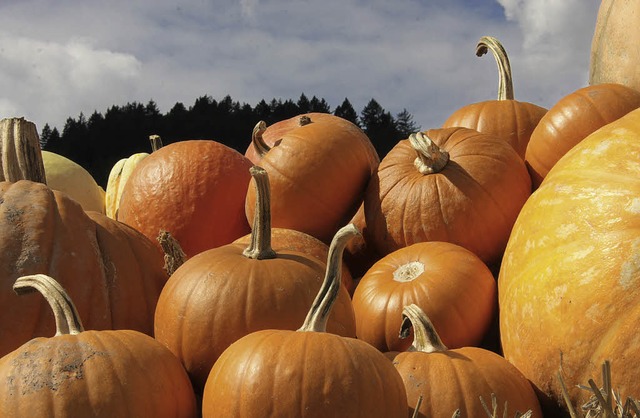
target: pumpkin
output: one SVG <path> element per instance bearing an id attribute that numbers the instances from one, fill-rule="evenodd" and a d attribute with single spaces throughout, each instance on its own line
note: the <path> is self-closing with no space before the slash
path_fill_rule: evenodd
<path id="1" fill-rule="evenodd" d="M 113 219 L 117 219 L 117 214 L 122 193 L 125 185 L 133 170 L 138 164 L 141 161 L 150 154 L 146 152 L 137 152 L 128 157 L 118 160 L 111 169 L 108 178 L 105 194 L 105 212 L 107 216 Z M 152 152 L 162 147 L 162 143 L 161 138 L 157 135 L 151 135 L 149 139 L 151 143 Z"/>
<path id="2" fill-rule="evenodd" d="M 325 332 L 332 306 L 342 287 L 339 275 L 341 254 L 347 239 L 358 231 L 351 224 L 337 231 L 329 253 L 330 262 L 323 283 L 301 327 L 296 330 L 267 329 L 250 333 L 229 346 L 214 365 L 207 379 L 202 402 L 203 418 L 222 417 L 250 417 L 263 416 L 308 418 L 313 417 L 406 417 L 408 409 L 404 387 L 399 375 L 385 356 L 364 341 Z"/>
<path id="3" fill-rule="evenodd" d="M 130 328 L 149 334 L 153 332 L 153 318 L 156 302 L 167 277 L 163 269 L 163 255 L 153 243 L 137 231 L 98 212 L 85 212 L 79 204 L 64 193 L 52 190 L 42 183 L 22 180 L 15 182 L 0 182 L 0 211 L 2 215 L 0 225 L 0 307 L 0 355 L 4 355 L 35 336 L 47 335 L 53 332 L 54 325 L 39 299 L 17 302 L 10 288 L 19 276 L 41 273 L 57 277 L 77 302 L 78 309 L 88 327 L 95 329 Z"/>
<path id="4" fill-rule="evenodd" d="M 186 373 L 173 354 L 150 336 L 131 330 L 85 330 L 71 299 L 61 286 L 51 277 L 39 274 L 19 278 L 12 288 L 20 295 L 36 290 L 42 294 L 53 312 L 56 324 L 56 336 L 34 338 L 0 359 L 0 417 L 138 417 L 147 416 L 172 418 L 197 416 L 196 400 Z"/>
<path id="5" fill-rule="evenodd" d="M 587 136 L 599 128 L 617 119 L 640 106 L 640 92 L 620 84 L 607 83 L 583 87 L 565 96 L 555 103 L 542 118 L 532 133 L 525 155 L 526 164 L 531 176 L 534 190 L 538 187 L 549 171 L 565 153 Z"/>
<path id="6" fill-rule="evenodd" d="M 271 228 L 271 245 L 273 250 L 277 253 L 284 251 L 291 251 L 300 252 L 312 256 L 326 264 L 327 261 L 329 246 L 316 238 L 303 232 L 284 228 Z M 342 281 L 349 294 L 353 294 L 355 288 L 355 284 L 347 265 L 343 261 L 342 274 L 341 273 Z M 248 245 L 251 243 L 252 233 L 233 241 L 237 244 Z"/>
<path id="7" fill-rule="evenodd" d="M 365 239 L 382 256 L 415 243 L 427 241 L 443 241 L 459 245 L 471 251 L 487 264 L 499 262 L 513 224 L 522 206 L 530 194 L 531 182 L 524 163 L 513 148 L 502 139 L 494 135 L 480 133 L 467 127 L 435 129 L 412 134 L 408 140 L 402 140 L 384 157 L 365 194 L 364 209 L 367 228 Z"/>
<path id="8" fill-rule="evenodd" d="M 533 388 L 520 371 L 501 356 L 491 351 L 476 347 L 465 347 L 450 349 L 443 343 L 428 316 L 416 305 L 405 306 L 402 312 L 402 335 L 408 335 L 409 329 L 413 329 L 414 339 L 410 349 L 405 352 L 393 352 L 387 353 L 402 378 L 405 385 L 410 413 L 418 417 L 447 417 L 457 409 L 462 417 L 478 417 L 485 416 L 485 401 L 493 398 L 496 402 L 493 417 L 508 416 L 506 411 L 523 413 L 530 411 L 530 417 L 542 417 L 541 407 Z M 498 409 L 498 403 L 504 405 L 502 413 Z M 416 412 L 414 405 L 419 405 Z"/>
<path id="9" fill-rule="evenodd" d="M 640 73 L 638 69 L 640 62 L 640 50 L 638 46 L 640 42 L 640 27 L 637 22 L 640 14 L 640 4 L 636 1 L 601 0 L 595 24 L 595 28 L 592 40 L 589 71 L 589 84 L 614 83 L 622 84 L 640 91 Z"/>
<path id="10" fill-rule="evenodd" d="M 327 264 L 314 256 L 298 252 L 285 250 L 274 251 L 271 245 L 271 232 L 269 202 L 269 179 L 265 170 L 254 165 L 250 174 L 257 180 L 252 184 L 259 189 L 251 242 L 248 246 L 234 243 L 205 251 L 185 261 L 171 276 L 160 295 L 155 314 L 155 337 L 164 344 L 182 361 L 192 380 L 196 392 L 201 393 L 211 368 L 223 351 L 236 340 L 254 331 L 271 328 L 284 329 L 296 329 L 303 320 L 321 284 Z M 340 289 L 337 303 L 329 324 L 329 332 L 355 337 L 355 319 L 349 294 L 344 286 Z"/>
<path id="11" fill-rule="evenodd" d="M 286 124 L 287 128 L 279 130 L 278 139 L 271 148 L 265 142 L 259 146 L 268 150 L 261 156 L 259 164 L 269 173 L 271 186 L 273 227 L 294 229 L 311 235 L 328 244 L 337 230 L 351 219 L 361 203 L 366 185 L 379 163 L 378 155 L 366 134 L 354 124 L 337 116 L 325 114 L 321 118 L 313 113 L 296 117 Z M 251 185 L 246 192 L 246 216 L 249 221 L 253 220 L 255 203 L 255 188 Z M 307 121 L 300 126 L 299 119 Z M 270 128 L 265 128 L 263 138 Z"/>
<path id="12" fill-rule="evenodd" d="M 85 211 L 93 211 L 105 213 L 105 190 L 99 185 L 98 185 L 92 175 L 84 168 L 67 157 L 51 152 L 43 150 L 42 155 L 46 177 L 47 184 L 51 189 L 58 190 L 67 194 L 81 205 Z"/>
<path id="13" fill-rule="evenodd" d="M 583 405 L 589 393 L 576 387 L 598 373 L 600 365 L 609 358 L 615 366 L 611 386 L 625 396 L 637 396 L 640 392 L 640 379 L 637 366 L 640 347 L 637 336 L 639 314 L 636 291 L 640 278 L 640 108 L 636 110 L 595 131 L 570 150 L 549 172 L 539 188 L 525 204 L 515 224 L 505 252 L 499 275 L 500 334 L 505 357 L 523 372 L 549 400 L 549 404 L 564 407 L 560 386 L 555 376 L 560 369 L 568 385 L 572 405 Z"/>
<path id="14" fill-rule="evenodd" d="M 187 140 L 169 144 L 155 151 L 138 163 L 125 185 L 121 197 L 117 219 L 135 228 L 154 241 L 162 229 L 170 232 L 180 244 L 188 258 L 203 251 L 230 243 L 234 240 L 250 232 L 250 227 L 244 215 L 244 201 L 250 177 L 251 162 L 237 151 L 219 142 L 208 140 Z"/>
<path id="15" fill-rule="evenodd" d="M 457 245 L 446 242 L 431 241 L 415 244 L 392 252 L 375 263 L 360 280 L 352 299 L 356 320 L 357 337 L 382 351 L 405 351 L 411 343 L 411 338 L 400 338 L 398 333 L 402 319 L 402 310 L 406 305 L 415 304 L 427 313 L 446 345 L 454 348 L 471 345 L 478 345 L 491 324 L 497 305 L 497 299 L 495 279 L 486 265 L 473 253 Z"/>
<path id="16" fill-rule="evenodd" d="M 359 281 L 374 263 L 381 258 L 375 249 L 365 238 L 368 233 L 365 216 L 363 202 L 360 206 L 350 222 L 357 227 L 361 234 L 355 237 L 348 242 L 343 255 L 345 263 L 355 280 L 355 288 Z"/>
<path id="17" fill-rule="evenodd" d="M 443 124 L 443 128 L 457 126 L 471 128 L 483 133 L 493 134 L 502 138 L 514 147 L 522 159 L 524 159 L 527 145 L 534 129 L 542 117 L 546 113 L 547 109 L 532 103 L 514 100 L 513 83 L 511 73 L 511 69 L 508 57 L 501 43 L 495 37 L 482 36 L 479 41 L 476 48 L 476 55 L 481 56 L 488 51 L 492 52 L 498 66 L 499 76 L 498 96 L 496 100 L 489 100 L 471 104 L 461 107 L 450 115 Z"/>

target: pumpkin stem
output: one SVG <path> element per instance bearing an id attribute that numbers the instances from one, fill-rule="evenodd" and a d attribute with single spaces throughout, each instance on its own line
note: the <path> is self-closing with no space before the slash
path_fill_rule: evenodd
<path id="1" fill-rule="evenodd" d="M 428 136 L 421 132 L 410 134 L 409 139 L 410 143 L 418 155 L 414 163 L 414 164 L 420 173 L 425 174 L 431 174 L 439 172 L 446 166 L 449 160 L 449 153 L 446 151 L 439 148 Z"/>
<path id="2" fill-rule="evenodd" d="M 270 191 L 268 174 L 264 169 L 258 166 L 252 166 L 249 171 L 254 180 L 256 193 L 255 210 L 250 245 L 242 252 L 246 257 L 254 259 L 268 259 L 275 258 L 276 254 L 271 245 L 271 224 Z"/>
<path id="3" fill-rule="evenodd" d="M 252 143 L 256 151 L 261 158 L 272 148 L 267 145 L 262 136 L 267 127 L 266 123 L 263 121 L 259 121 L 253 129 L 252 134 Z"/>
<path id="4" fill-rule="evenodd" d="M 169 232 L 165 230 L 161 230 L 157 238 L 157 239 L 164 253 L 164 269 L 169 277 L 185 262 L 187 257 L 176 238 Z"/>
<path id="5" fill-rule="evenodd" d="M 311 118 L 307 115 L 301 115 L 298 120 L 298 124 L 300 127 L 308 125 L 308 124 L 312 123 L 312 122 Z"/>
<path id="6" fill-rule="evenodd" d="M 163 144 L 160 136 L 158 135 L 150 135 L 149 138 L 152 152 L 154 152 L 161 148 L 162 148 Z"/>
<path id="7" fill-rule="evenodd" d="M 501 43 L 495 37 L 487 36 L 480 37 L 480 39 L 476 47 L 476 55 L 479 57 L 487 53 L 488 49 L 492 52 L 498 67 L 499 75 L 498 96 L 498 100 L 513 100 L 514 96 L 512 76 L 509 59 L 505 49 Z"/>
<path id="8" fill-rule="evenodd" d="M 22 118 L 5 118 L 0 121 L 0 152 L 2 168 L 1 166 L 0 181 L 4 181 L 15 182 L 23 179 L 46 184 L 46 178 L 39 137 L 35 124 Z"/>
<path id="9" fill-rule="evenodd" d="M 50 306 L 54 315 L 56 326 L 56 336 L 68 334 L 74 335 L 84 331 L 80 318 L 75 306 L 65 290 L 55 279 L 43 274 L 37 274 L 19 277 L 13 285 L 13 289 L 19 296 L 37 291 L 41 293 Z"/>
<path id="10" fill-rule="evenodd" d="M 407 351 L 416 351 L 428 353 L 448 351 L 448 349 L 443 343 L 429 318 L 420 307 L 414 304 L 411 304 L 404 307 L 402 314 L 403 316 L 400 333 L 400 338 L 407 338 L 412 327 L 414 332 L 414 341 Z"/>
<path id="11" fill-rule="evenodd" d="M 332 307 L 339 293 L 340 288 L 342 285 L 341 278 L 342 258 L 344 250 L 349 240 L 360 233 L 357 227 L 352 224 L 348 224 L 337 231 L 333 238 L 329 248 L 326 273 L 320 289 L 308 313 L 302 326 L 298 331 L 325 332 L 328 319 Z"/>

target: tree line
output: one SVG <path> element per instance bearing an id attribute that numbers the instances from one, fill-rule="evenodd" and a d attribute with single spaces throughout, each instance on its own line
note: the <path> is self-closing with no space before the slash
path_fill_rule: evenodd
<path id="1" fill-rule="evenodd" d="M 153 99 L 146 104 L 134 102 L 121 106 L 112 106 L 103 113 L 96 111 L 87 118 L 82 112 L 77 118 L 68 118 L 61 133 L 56 127 L 45 125 L 40 134 L 42 149 L 63 155 L 79 164 L 89 171 L 100 185 L 106 187 L 109 171 L 118 160 L 139 152 L 151 152 L 149 135 L 159 135 L 164 145 L 178 141 L 192 139 L 213 139 L 244 154 L 250 143 L 252 129 L 258 121 L 263 120 L 268 125 L 306 112 L 317 112 L 332 113 L 356 124 L 368 135 L 381 158 L 400 140 L 419 130 L 410 113 L 405 109 L 395 115 L 384 109 L 375 99 L 371 99 L 358 114 L 347 98 L 332 111 L 327 102 L 314 96 L 310 99 L 303 93 L 297 101 L 280 99 L 262 100 L 254 106 L 236 101 L 228 95 L 221 100 L 216 100 L 207 95 L 197 98 L 192 106 L 188 108 L 182 103 L 178 102 L 166 113 L 162 115 Z"/>

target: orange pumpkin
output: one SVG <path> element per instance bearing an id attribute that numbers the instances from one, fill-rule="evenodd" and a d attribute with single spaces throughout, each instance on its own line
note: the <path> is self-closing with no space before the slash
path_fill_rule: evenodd
<path id="1" fill-rule="evenodd" d="M 390 362 L 378 351 L 365 342 L 325 332 L 332 306 L 342 288 L 339 275 L 341 254 L 346 243 L 357 231 L 351 224 L 338 231 L 330 247 L 329 257 L 330 261 L 324 281 L 302 325 L 297 331 L 268 329 L 251 333 L 238 340 L 225 350 L 211 370 L 206 383 L 203 399 L 203 418 L 222 417 L 250 417 L 263 416 L 308 418 L 313 417 L 406 417 L 408 409 L 402 380 Z"/>
<path id="2" fill-rule="evenodd" d="M 456 349 L 449 349 L 443 343 L 427 315 L 416 305 L 409 305 L 403 309 L 402 335 L 407 335 L 413 327 L 414 341 L 410 349 L 401 353 L 388 353 L 405 384 L 410 415 L 416 413 L 414 406 L 419 405 L 416 417 L 448 417 L 457 409 L 462 417 L 480 417 L 488 415 L 482 402 L 494 398 L 496 403 L 493 417 L 510 416 L 517 412 L 521 414 L 530 411 L 532 418 L 542 418 L 542 412 L 534 389 L 520 371 L 501 356 L 491 351 L 475 347 L 464 347 Z"/>
<path id="3" fill-rule="evenodd" d="M 160 295 L 155 316 L 155 337 L 164 344 L 182 361 L 190 376 L 197 392 L 201 393 L 210 370 L 223 351 L 234 342 L 248 333 L 263 329 L 296 329 L 303 320 L 322 282 L 326 264 L 313 256 L 293 251 L 273 251 L 270 241 L 270 215 L 268 199 L 261 199 L 268 195 L 269 184 L 266 172 L 257 166 L 251 169 L 255 187 L 259 188 L 256 215 L 250 246 L 230 244 L 203 252 L 189 259 L 173 273 Z M 331 317 L 328 330 L 341 335 L 355 336 L 355 321 L 350 297 L 345 287 L 341 287 L 336 308 Z"/>
<path id="4" fill-rule="evenodd" d="M 52 190 L 42 183 L 22 180 L 15 182 L 0 182 L 0 283 L 0 350 L 0 355 L 6 354 L 35 336 L 50 335 L 54 330 L 54 324 L 43 305 L 43 301 L 36 298 L 18 301 L 10 288 L 18 277 L 39 273 L 56 276 L 74 299 L 80 313 L 85 318 L 85 324 L 92 329 L 124 328 L 137 330 L 152 335 L 155 304 L 168 277 L 163 268 L 163 255 L 153 242 L 132 228 L 96 212 L 85 212 L 79 204 L 64 193 Z"/>
<path id="5" fill-rule="evenodd" d="M 471 128 L 483 133 L 493 134 L 502 138 L 514 147 L 522 159 L 524 159 L 527 145 L 534 129 L 542 117 L 548 110 L 532 103 L 514 100 L 513 84 L 511 74 L 511 69 L 507 54 L 500 42 L 494 37 L 483 36 L 479 41 L 476 48 L 476 53 L 479 57 L 490 50 L 493 54 L 499 69 L 499 83 L 497 100 L 490 100 L 466 105 L 452 113 L 443 124 L 443 128 L 457 126 Z"/>
<path id="6" fill-rule="evenodd" d="M 34 338 L 0 359 L 0 417 L 140 417 L 147 416 L 173 418 L 197 416 L 196 400 L 189 379 L 179 361 L 163 346 L 151 337 L 133 330 L 121 330 L 85 331 L 71 299 L 61 286 L 51 276 L 39 275 L 20 277 L 12 287 L 19 295 L 37 290 L 44 296 L 54 314 L 57 329 L 54 337 Z"/>
<path id="7" fill-rule="evenodd" d="M 401 324 L 403 307 L 414 303 L 428 314 L 446 345 L 454 348 L 479 344 L 490 326 L 497 307 L 497 296 L 495 280 L 487 266 L 470 251 L 452 243 L 432 241 L 414 244 L 391 253 L 377 261 L 360 280 L 352 299 L 356 320 L 357 337 L 382 351 L 405 351 L 411 343 L 411 338 L 400 338 L 398 333 Z"/>
<path id="8" fill-rule="evenodd" d="M 400 141 L 383 159 L 366 192 L 364 203 L 365 220 L 367 227 L 365 238 L 382 256 L 415 243 L 427 241 L 442 241 L 457 244 L 473 252 L 487 264 L 499 262 L 513 224 L 522 206 L 530 194 L 531 186 L 530 179 L 523 161 L 509 144 L 495 135 L 483 134 L 471 129 L 458 127 L 437 129 L 411 135 L 410 139 Z"/>
<path id="9" fill-rule="evenodd" d="M 551 402 L 565 408 L 561 388 L 556 377 L 558 370 L 562 370 L 573 405 L 583 405 L 588 399 L 589 393 L 576 387 L 598 374 L 602 363 L 610 358 L 614 367 L 611 386 L 626 397 L 640 395 L 640 377 L 637 366 L 640 350 L 640 342 L 637 337 L 637 326 L 640 315 L 636 291 L 640 278 L 640 127 L 640 108 L 590 134 L 573 148 L 551 169 L 539 188 L 524 205 L 511 234 L 499 274 L 500 333 L 505 357 L 523 372 Z"/>
<path id="10" fill-rule="evenodd" d="M 607 83 L 589 86 L 581 88 L 565 96 L 552 106 L 540 121 L 532 133 L 525 155 L 526 164 L 532 178 L 533 188 L 537 189 L 550 170 L 564 154 L 590 134 L 605 125 L 621 117 L 640 106 L 640 92 L 620 84 Z"/>
<path id="11" fill-rule="evenodd" d="M 345 119 L 328 114 L 317 115 L 309 114 L 297 117 L 288 123 L 272 147 L 264 146 L 268 149 L 260 159 L 260 165 L 269 173 L 271 185 L 273 226 L 301 231 L 328 243 L 339 228 L 350 220 L 361 203 L 366 184 L 379 164 L 379 158 L 369 139 L 360 128 Z M 255 203 L 254 187 L 250 186 L 246 193 L 246 215 L 249 220 L 253 219 Z M 306 122 L 301 127 L 298 122 L 302 117 Z M 267 134 L 267 127 L 263 136 Z"/>
<path id="12" fill-rule="evenodd" d="M 251 162 L 238 152 L 218 142 L 207 140 L 187 140 L 173 143 L 162 147 L 139 162 L 124 186 L 116 219 L 135 228 L 154 241 L 162 229 L 170 232 L 180 244 L 186 255 L 190 257 L 200 252 L 227 244 L 251 231 L 244 214 L 244 200 L 250 177 L 249 170 Z"/>

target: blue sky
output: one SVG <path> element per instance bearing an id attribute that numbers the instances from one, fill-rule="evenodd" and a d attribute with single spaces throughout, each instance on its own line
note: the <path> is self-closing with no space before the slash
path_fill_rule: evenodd
<path id="1" fill-rule="evenodd" d="M 105 111 L 109 106 L 154 100 L 164 114 L 178 101 L 188 106 L 204 94 L 219 100 L 228 94 L 237 101 L 254 105 L 261 99 L 297 99 L 301 93 L 326 99 L 333 110 L 347 96 L 358 112 L 372 97 L 394 115 L 406 108 L 423 129 L 438 127 L 452 111 L 466 104 L 496 98 L 497 70 L 492 56 L 475 57 L 475 44 L 483 34 L 500 38 L 511 59 L 516 99 L 549 107 L 565 95 L 587 84 L 590 45 L 599 1 L 595 0 L 369 0 L 157 0 L 153 1 L 35 0 L 2 0 L 0 10 L 0 117 L 24 116 L 40 129 L 47 123 L 62 129 L 66 117 Z"/>

